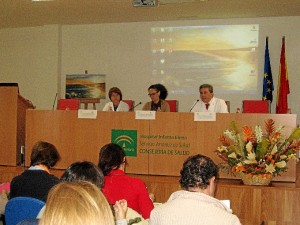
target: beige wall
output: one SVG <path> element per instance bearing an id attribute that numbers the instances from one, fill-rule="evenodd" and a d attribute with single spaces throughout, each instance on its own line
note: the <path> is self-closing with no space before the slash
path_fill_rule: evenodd
<path id="1" fill-rule="evenodd" d="M 56 91 L 63 99 L 65 88 L 65 74 L 84 73 L 85 69 L 90 73 L 98 73 L 107 75 L 106 83 L 108 88 L 112 86 L 119 86 L 123 92 L 124 99 L 131 99 L 144 102 L 149 100 L 146 94 L 146 90 L 151 83 L 151 68 L 152 62 L 150 48 L 150 27 L 155 26 L 196 25 L 227 24 L 251 24 L 256 23 L 260 25 L 259 55 L 259 74 L 263 75 L 265 41 L 265 37 L 269 35 L 269 45 L 272 69 L 275 88 L 277 91 L 277 84 L 281 43 L 281 38 L 284 34 L 286 38 L 286 52 L 290 84 L 289 105 L 294 113 L 300 113 L 299 93 L 298 88 L 300 82 L 297 67 L 300 63 L 298 55 L 300 51 L 300 34 L 299 27 L 300 17 L 281 17 L 276 18 L 260 18 L 188 21 L 126 23 L 62 26 L 56 25 L 28 28 L 0 29 L 0 82 L 18 82 L 20 86 L 20 91 L 23 96 L 29 99 L 40 109 L 51 109 Z M 242 99 L 260 99 L 262 90 L 262 76 L 259 80 L 257 95 L 227 95 L 219 96 L 231 102 L 231 111 L 234 112 L 237 107 L 241 107 Z M 179 99 L 179 111 L 188 111 L 195 100 L 199 98 L 198 94 L 191 96 L 175 96 L 169 95 L 169 99 Z M 274 113 L 276 98 L 276 90 L 272 107 Z M 99 105 L 98 110 L 102 108 L 107 99 Z M 200 84 L 195 84 L 196 90 Z"/>

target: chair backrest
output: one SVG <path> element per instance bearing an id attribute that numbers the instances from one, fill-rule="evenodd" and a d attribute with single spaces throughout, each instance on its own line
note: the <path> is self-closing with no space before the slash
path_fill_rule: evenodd
<path id="1" fill-rule="evenodd" d="M 269 101 L 259 100 L 244 100 L 243 103 L 243 113 L 269 113 Z"/>
<path id="2" fill-rule="evenodd" d="M 121 100 L 126 103 L 127 103 L 129 107 L 129 111 L 132 111 L 134 106 L 134 103 L 136 103 L 132 100 Z"/>
<path id="3" fill-rule="evenodd" d="M 178 112 L 178 101 L 176 100 L 165 100 L 169 105 L 170 109 L 170 112 Z"/>
<path id="4" fill-rule="evenodd" d="M 78 110 L 79 108 L 79 100 L 77 99 L 59 99 L 58 102 L 58 109 L 61 110 Z"/>
<path id="5" fill-rule="evenodd" d="M 5 209 L 5 224 L 8 225 L 15 225 L 21 221 L 25 219 L 34 218 L 36 218 L 39 212 L 45 204 L 45 202 L 41 201 L 41 200 L 30 197 L 17 197 L 10 199 L 7 203 Z"/>

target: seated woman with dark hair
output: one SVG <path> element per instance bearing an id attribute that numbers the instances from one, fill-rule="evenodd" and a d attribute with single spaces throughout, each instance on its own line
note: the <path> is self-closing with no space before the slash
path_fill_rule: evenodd
<path id="1" fill-rule="evenodd" d="M 113 143 L 111 143 L 102 147 L 99 154 L 99 163 L 98 165 L 103 172 L 105 179 L 104 186 L 102 190 L 107 199 L 110 204 L 114 204 L 117 200 L 123 199 L 127 200 L 129 207 L 135 210 L 142 215 L 145 219 L 149 218 L 151 210 L 154 208 L 153 203 L 150 198 L 146 187 L 143 181 L 136 178 L 129 177 L 124 173 L 126 161 L 125 154 L 124 150 L 118 145 Z"/>
<path id="2" fill-rule="evenodd" d="M 69 166 L 61 177 L 61 180 L 65 182 L 79 182 L 84 181 L 89 182 L 95 185 L 99 188 L 100 191 L 103 186 L 104 182 L 104 176 L 100 168 L 91 162 L 87 161 L 83 161 L 81 162 L 77 162 L 73 163 Z M 126 216 L 127 208 L 127 204 L 126 200 L 121 200 L 114 203 L 116 204 L 111 207 L 113 207 L 117 225 L 127 225 Z M 43 208 L 40 212 L 37 218 L 41 218 L 45 212 L 45 210 L 48 206 Z"/>
<path id="3" fill-rule="evenodd" d="M 155 85 L 151 85 L 148 89 L 148 95 L 151 99 L 151 101 L 146 103 L 145 104 L 142 109 L 142 110 L 147 111 L 169 112 L 170 112 L 170 108 L 169 105 L 165 100 L 168 94 L 168 92 L 164 85 L 160 84 L 153 84 Z"/>
<path id="4" fill-rule="evenodd" d="M 128 104 L 122 101 L 122 93 L 120 89 L 116 87 L 111 87 L 108 94 L 109 96 L 109 100 L 110 98 L 111 102 L 109 102 L 104 106 L 103 111 L 129 111 L 129 107 Z"/>
<path id="5" fill-rule="evenodd" d="M 11 182 L 10 191 L 10 198 L 18 197 L 23 196 L 31 197 L 46 201 L 49 190 L 55 185 L 61 181 L 58 178 L 50 174 L 50 168 L 54 167 L 59 160 L 60 160 L 60 156 L 55 146 L 47 142 L 40 141 L 36 143 L 33 147 L 31 154 L 31 161 L 29 169 L 25 171 L 20 175 L 15 176 Z"/>
<path id="6" fill-rule="evenodd" d="M 94 184 L 101 189 L 103 187 L 104 183 L 104 176 L 101 170 L 96 165 L 91 162 L 85 161 L 81 162 L 76 162 L 72 164 L 69 166 L 61 177 L 62 182 L 63 181 L 88 181 Z"/>

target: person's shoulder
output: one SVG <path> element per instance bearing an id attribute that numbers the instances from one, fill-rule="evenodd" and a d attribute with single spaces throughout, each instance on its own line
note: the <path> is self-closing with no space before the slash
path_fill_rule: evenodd
<path id="1" fill-rule="evenodd" d="M 224 102 L 225 104 L 225 100 L 220 98 L 214 97 L 212 98 L 216 100 L 214 101 Z"/>
<path id="2" fill-rule="evenodd" d="M 145 186 L 144 180 L 143 182 L 141 179 L 129 176 L 126 175 L 125 177 L 129 180 L 134 184 L 136 185 L 140 185 Z"/>

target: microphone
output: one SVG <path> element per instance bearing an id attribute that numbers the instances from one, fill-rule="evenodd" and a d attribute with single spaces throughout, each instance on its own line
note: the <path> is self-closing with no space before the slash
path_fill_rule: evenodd
<path id="1" fill-rule="evenodd" d="M 55 98 L 53 103 L 52 110 L 54 110 L 55 104 L 58 94 L 59 93 L 56 93 Z"/>
<path id="2" fill-rule="evenodd" d="M 133 106 L 129 111 L 133 111 L 136 107 L 142 104 L 142 102 L 139 102 L 139 103 Z"/>
<path id="3" fill-rule="evenodd" d="M 192 111 L 195 106 L 199 101 L 199 99 L 197 99 L 197 100 L 194 104 L 189 111 L 190 113 Z"/>

